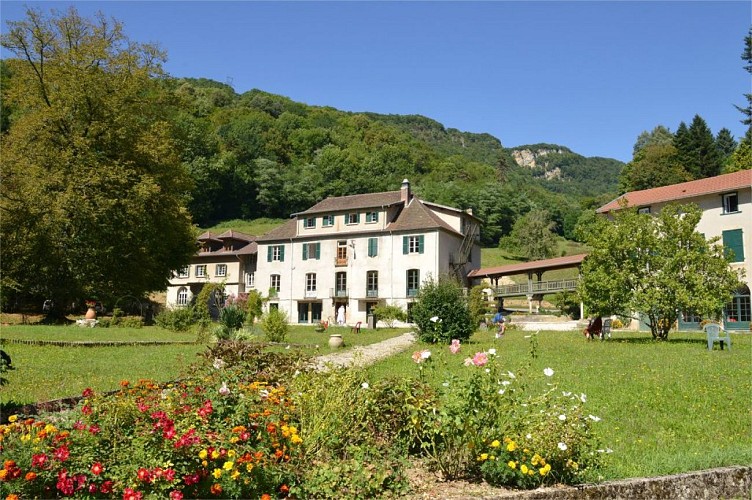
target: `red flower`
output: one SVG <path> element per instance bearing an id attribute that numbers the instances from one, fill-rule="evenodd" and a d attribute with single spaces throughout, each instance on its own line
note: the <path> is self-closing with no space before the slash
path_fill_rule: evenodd
<path id="1" fill-rule="evenodd" d="M 37 478 L 37 474 L 35 472 L 31 471 L 25 475 L 25 480 L 28 481 L 32 481 L 36 479 Z"/>
<path id="2" fill-rule="evenodd" d="M 104 470 L 104 469 L 101 463 L 97 462 L 91 466 L 91 472 L 95 475 L 100 475 Z"/>
<path id="3" fill-rule="evenodd" d="M 283 484 L 280 488 L 280 492 L 285 495 L 287 495 L 289 492 L 289 487 L 285 484 Z"/>
<path id="4" fill-rule="evenodd" d="M 151 474 L 145 467 L 144 469 L 143 467 L 138 469 L 137 474 L 139 480 L 143 482 L 151 482 L 152 476 L 151 478 Z"/>
<path id="5" fill-rule="evenodd" d="M 89 431 L 92 435 L 95 435 L 99 433 L 101 429 L 98 425 L 94 424 L 95 425 L 90 426 Z"/>
<path id="6" fill-rule="evenodd" d="M 175 471 L 172 469 L 168 469 L 164 471 L 164 476 L 165 480 L 169 482 L 173 482 L 175 478 Z"/>
<path id="7" fill-rule="evenodd" d="M 195 474 L 187 475 L 183 477 L 183 482 L 188 486 L 199 483 L 200 478 L 199 476 L 196 472 Z"/>
<path id="8" fill-rule="evenodd" d="M 137 405 L 139 411 L 143 413 L 144 413 L 149 410 L 150 406 L 142 402 L 139 402 Z"/>
<path id="9" fill-rule="evenodd" d="M 111 480 L 106 480 L 100 487 L 100 492 L 103 494 L 111 494 L 113 491 L 114 482 Z"/>
<path id="10" fill-rule="evenodd" d="M 73 425 L 73 429 L 81 431 L 82 430 L 85 430 L 86 427 L 84 423 L 80 421 L 76 421 Z"/>
<path id="11" fill-rule="evenodd" d="M 40 454 L 34 454 L 32 457 L 32 461 L 31 466 L 33 467 L 44 468 L 44 467 L 47 462 L 48 458 L 46 454 L 42 453 Z"/>
<path id="12" fill-rule="evenodd" d="M 170 500 L 181 500 L 183 499 L 183 495 L 182 491 L 174 490 L 170 492 L 169 496 Z"/>
<path id="13" fill-rule="evenodd" d="M 67 446 L 64 445 L 55 450 L 53 454 L 56 459 L 62 462 L 66 461 L 70 456 L 70 453 L 67 447 Z"/>
<path id="14" fill-rule="evenodd" d="M 98 486 L 94 483 L 90 483 L 88 487 L 88 492 L 93 495 L 96 495 L 99 490 Z"/>
<path id="15" fill-rule="evenodd" d="M 92 410 L 91 406 L 87 405 L 84 405 L 81 410 L 83 414 L 88 415 L 92 414 Z"/>
<path id="16" fill-rule="evenodd" d="M 87 388 L 83 391 L 82 395 L 83 397 L 88 398 L 92 396 L 93 395 L 93 391 L 91 388 Z"/>
<path id="17" fill-rule="evenodd" d="M 125 488 L 123 492 L 123 500 L 142 500 L 143 498 L 143 493 L 139 491 L 136 491 L 131 488 Z"/>

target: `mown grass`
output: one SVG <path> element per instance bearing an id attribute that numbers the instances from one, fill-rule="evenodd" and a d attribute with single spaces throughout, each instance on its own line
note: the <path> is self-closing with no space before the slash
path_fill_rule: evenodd
<path id="1" fill-rule="evenodd" d="M 235 219 L 222 222 L 210 227 L 201 229 L 201 231 L 210 231 L 216 233 L 220 233 L 230 229 L 251 235 L 260 236 L 281 225 L 287 220 L 285 219 L 260 218 L 252 220 Z"/>
<path id="2" fill-rule="evenodd" d="M 4 373 L 6 383 L 0 387 L 0 404 L 28 404 L 79 395 L 87 386 L 100 392 L 118 389 L 121 380 L 150 379 L 160 381 L 170 381 L 180 377 L 206 348 L 206 344 L 84 347 L 67 347 L 28 345 L 4 342 L 3 349 L 11 356 L 15 369 Z M 0 328 L 0 340 L 29 340 L 86 342 L 171 341 L 196 341 L 196 332 L 172 332 L 158 327 L 130 328 L 83 328 L 76 326 L 13 325 Z M 346 348 L 374 343 L 402 334 L 409 330 L 381 328 L 376 330 L 361 329 L 361 334 L 352 333 L 350 327 L 331 327 L 325 332 L 315 332 L 312 325 L 292 325 L 284 345 L 270 346 L 270 350 L 281 351 L 289 348 L 299 350 L 310 355 L 327 354 L 333 351 L 328 345 L 329 333 L 342 333 Z M 251 341 L 265 342 L 263 335 Z"/>
<path id="3" fill-rule="evenodd" d="M 732 350 L 708 352 L 702 333 L 671 333 L 669 342 L 655 343 L 648 333 L 616 332 L 610 341 L 585 341 L 579 332 L 541 332 L 538 336 L 537 359 L 530 358 L 530 332 L 509 331 L 503 340 L 494 341 L 490 332 L 478 333 L 462 348 L 459 357 L 452 356 L 446 347 L 416 345 L 415 349 L 431 348 L 433 361 L 440 369 L 424 372 L 440 385 L 450 372 L 460 374 L 469 369 L 462 365 L 463 358 L 493 347 L 511 372 L 517 373 L 528 361 L 532 363 L 528 374 L 521 377 L 528 383 L 541 386 L 553 382 L 562 390 L 586 394 L 588 412 L 604 419 L 597 424 L 603 447 L 614 450 L 608 457 L 602 478 L 609 479 L 663 475 L 722 466 L 752 464 L 752 335 L 732 333 Z M 417 376 L 418 370 L 411 358 L 411 350 L 370 367 L 369 374 L 375 378 L 404 375 Z M 553 368 L 556 374 L 550 380 L 540 374 L 545 367 Z"/>

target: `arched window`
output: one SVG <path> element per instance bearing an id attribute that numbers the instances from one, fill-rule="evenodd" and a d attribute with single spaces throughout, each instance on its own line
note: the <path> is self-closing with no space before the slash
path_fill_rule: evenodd
<path id="1" fill-rule="evenodd" d="M 177 297 L 177 305 L 180 306 L 186 306 L 188 305 L 188 301 L 189 293 L 187 288 L 186 287 L 182 287 L 178 290 Z"/>

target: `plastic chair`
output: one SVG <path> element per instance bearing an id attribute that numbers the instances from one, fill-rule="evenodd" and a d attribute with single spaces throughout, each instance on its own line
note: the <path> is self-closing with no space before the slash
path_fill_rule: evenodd
<path id="1" fill-rule="evenodd" d="M 357 322 L 355 326 L 352 327 L 351 332 L 356 334 L 360 333 L 361 325 L 361 321 Z"/>
<path id="2" fill-rule="evenodd" d="M 603 340 L 607 338 L 611 339 L 611 324 L 612 320 L 609 318 L 604 320 L 603 319 L 601 334 L 600 339 Z"/>
<path id="3" fill-rule="evenodd" d="M 724 348 L 724 343 L 727 343 L 729 350 L 731 349 L 731 342 L 729 332 L 724 330 L 719 324 L 713 323 L 708 323 L 703 328 L 706 334 L 708 346 L 708 350 L 713 350 L 714 341 L 718 341 L 722 351 Z"/>

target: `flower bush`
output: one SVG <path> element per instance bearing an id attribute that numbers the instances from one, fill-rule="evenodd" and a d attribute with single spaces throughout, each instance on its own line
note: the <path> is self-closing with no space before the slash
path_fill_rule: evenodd
<path id="1" fill-rule="evenodd" d="M 298 428 L 291 420 L 295 409 L 285 387 L 275 379 L 287 371 L 279 368 L 275 376 L 274 359 L 259 360 L 261 353 L 249 351 L 232 359 L 204 363 L 195 377 L 163 386 L 147 381 L 121 383 L 122 389 L 113 396 L 101 396 L 88 389 L 83 394 L 84 398 L 71 420 L 55 423 L 10 417 L 8 425 L 0 426 L 3 467 L 0 471 L 0 494 L 4 497 L 15 494 L 22 498 L 29 497 L 75 496 L 141 498 L 150 494 L 175 499 L 184 498 L 286 496 L 294 478 L 292 464 L 300 454 L 302 442 Z"/>

